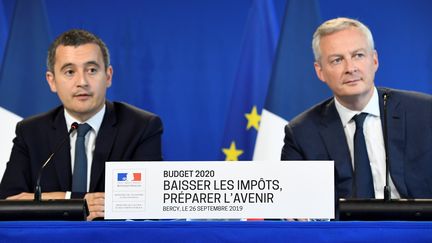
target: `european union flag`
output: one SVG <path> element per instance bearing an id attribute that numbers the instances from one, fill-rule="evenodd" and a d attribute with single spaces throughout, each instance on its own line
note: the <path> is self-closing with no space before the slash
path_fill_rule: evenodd
<path id="1" fill-rule="evenodd" d="M 221 153 L 221 157 L 225 160 L 251 160 L 253 152 L 255 141 L 261 118 L 259 114 L 263 106 L 271 70 L 274 54 L 279 33 L 279 24 L 277 20 L 275 9 L 273 1 L 269 1 L 255 0 L 249 13 L 246 30 L 243 41 L 240 61 L 235 80 L 230 109 L 226 123 L 224 136 Z"/>

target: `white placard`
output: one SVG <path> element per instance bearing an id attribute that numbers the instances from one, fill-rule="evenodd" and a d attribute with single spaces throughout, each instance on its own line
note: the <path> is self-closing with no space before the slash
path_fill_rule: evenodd
<path id="1" fill-rule="evenodd" d="M 255 161 L 228 162 L 214 161 L 196 161 L 186 162 L 173 161 L 169 162 L 107 162 L 105 180 L 105 219 L 223 219 L 256 218 L 300 218 L 333 219 L 335 210 L 334 183 L 334 170 L 333 161 L 277 161 L 273 162 Z"/>

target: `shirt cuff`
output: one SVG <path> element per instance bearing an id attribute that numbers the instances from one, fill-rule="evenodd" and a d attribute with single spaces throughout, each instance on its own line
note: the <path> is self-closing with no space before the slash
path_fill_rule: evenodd
<path id="1" fill-rule="evenodd" d="M 65 195 L 65 199 L 71 199 L 71 192 L 69 191 L 67 191 Z"/>

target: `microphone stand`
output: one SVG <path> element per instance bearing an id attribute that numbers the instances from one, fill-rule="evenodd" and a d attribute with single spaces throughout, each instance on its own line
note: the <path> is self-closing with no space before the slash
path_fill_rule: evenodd
<path id="1" fill-rule="evenodd" d="M 383 131 L 386 161 L 386 183 L 384 189 L 384 200 L 380 199 L 340 199 L 338 202 L 338 212 L 339 220 L 343 221 L 344 220 L 397 220 L 432 221 L 432 199 L 391 199 L 390 176 L 390 161 L 388 147 L 387 111 L 387 104 L 389 96 L 388 91 L 385 91 L 383 95 L 383 115 L 384 119 L 383 124 Z"/>
<path id="2" fill-rule="evenodd" d="M 33 200 L 0 200 L 0 221 L 31 220 L 67 220 L 80 221 L 85 220 L 89 214 L 88 206 L 85 199 L 66 199 L 46 200 L 42 200 L 41 180 L 43 169 L 46 167 L 53 157 L 69 138 L 70 134 L 78 128 L 78 124 L 74 122 L 71 127 L 66 138 L 58 145 L 54 151 L 43 164 L 39 172 L 38 177 L 36 182 L 34 198 Z"/>
<path id="3" fill-rule="evenodd" d="M 34 199 L 36 201 L 40 201 L 42 200 L 41 195 L 42 195 L 41 190 L 41 186 L 40 182 L 42 175 L 42 173 L 44 169 L 54 156 L 66 142 L 69 138 L 69 137 L 72 133 L 74 131 L 79 127 L 78 123 L 74 122 L 71 126 L 70 130 L 68 132 L 68 136 L 64 138 L 60 144 L 58 144 L 53 153 L 51 153 L 47 160 L 44 163 L 40 169 L 38 175 L 35 188 Z"/>
<path id="4" fill-rule="evenodd" d="M 390 201 L 391 199 L 390 177 L 390 164 L 388 146 L 388 135 L 387 130 L 388 132 L 387 125 L 387 103 L 388 95 L 386 91 L 383 95 L 383 101 L 384 121 L 383 132 L 385 149 L 385 153 L 386 171 L 386 181 L 384 189 L 384 201 Z"/>

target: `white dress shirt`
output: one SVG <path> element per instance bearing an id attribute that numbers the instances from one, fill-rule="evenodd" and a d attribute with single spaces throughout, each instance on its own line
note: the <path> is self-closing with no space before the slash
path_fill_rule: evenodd
<path id="1" fill-rule="evenodd" d="M 87 192 L 89 189 L 93 154 L 95 147 L 96 138 L 102 122 L 105 112 L 106 106 L 104 105 L 102 109 L 92 117 L 86 121 L 80 122 L 67 112 L 65 108 L 64 113 L 66 124 L 69 129 L 74 122 L 81 123 L 86 123 L 91 126 L 91 128 L 85 137 L 85 144 L 87 160 L 88 161 L 87 166 Z M 73 172 L 74 168 L 75 156 L 75 145 L 77 134 L 77 132 L 73 132 L 70 137 L 70 143 L 71 167 Z M 70 198 L 72 192 L 66 192 L 66 199 Z"/>
<path id="2" fill-rule="evenodd" d="M 340 117 L 343 126 L 351 157 L 352 166 L 354 169 L 354 158 L 353 141 L 356 128 L 354 120 L 352 118 L 356 115 L 363 112 L 368 114 L 364 122 L 363 129 L 373 179 L 375 195 L 375 198 L 381 199 L 384 198 L 384 188 L 386 181 L 386 172 L 385 149 L 380 113 L 378 91 L 374 88 L 373 96 L 363 110 L 359 111 L 354 111 L 344 107 L 335 97 L 335 105 Z M 401 198 L 396 188 L 393 183 L 390 177 L 391 198 Z"/>

